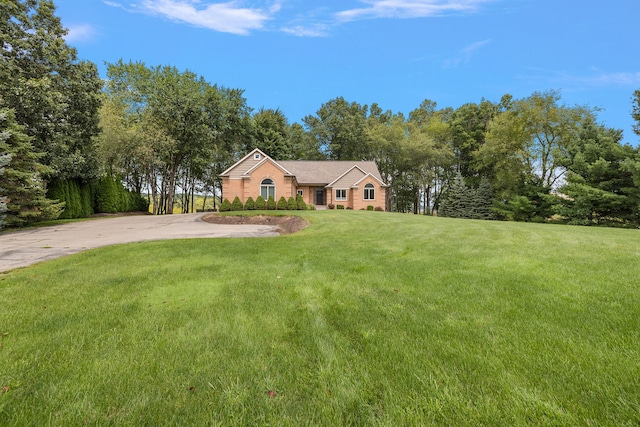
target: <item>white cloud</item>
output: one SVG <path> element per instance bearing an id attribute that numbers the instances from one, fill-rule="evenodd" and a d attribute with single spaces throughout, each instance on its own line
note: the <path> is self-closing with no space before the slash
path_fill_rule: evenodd
<path id="1" fill-rule="evenodd" d="M 640 72 L 618 72 L 614 73 L 603 73 L 579 79 L 581 82 L 597 86 L 607 86 L 616 85 L 629 86 L 640 85 Z"/>
<path id="2" fill-rule="evenodd" d="M 282 31 L 288 34 L 300 37 L 324 37 L 328 35 L 329 26 L 322 24 L 306 25 L 297 25 L 286 27 L 281 28 Z"/>
<path id="3" fill-rule="evenodd" d="M 159 16 L 175 21 L 222 32 L 244 35 L 256 30 L 265 29 L 268 21 L 275 20 L 281 12 L 288 0 L 230 0 L 226 1 L 198 0 L 132 0 L 126 5 L 119 0 L 102 0 L 104 4 L 131 12 L 142 13 Z M 358 0 L 364 7 L 334 12 L 327 5 L 301 13 L 294 19 L 283 25 L 279 25 L 281 32 L 302 37 L 320 37 L 327 36 L 333 27 L 359 19 L 390 18 L 423 18 L 454 13 L 469 13 L 477 11 L 481 5 L 501 0 Z M 288 3 L 287 10 L 291 10 L 295 7 Z M 304 7 L 309 6 L 300 1 L 300 6 Z M 248 3 L 261 5 L 248 7 Z"/>
<path id="4" fill-rule="evenodd" d="M 455 58 L 445 61 L 445 67 L 454 67 L 462 65 L 469 63 L 475 54 L 482 48 L 492 42 L 488 39 L 476 42 L 475 42 L 467 46 L 460 50 Z"/>
<path id="5" fill-rule="evenodd" d="M 342 21 L 351 21 L 359 19 L 374 18 L 420 18 L 438 16 L 448 13 L 463 12 L 472 12 L 478 9 L 480 5 L 493 0 L 360 0 L 367 5 L 367 7 L 357 8 L 338 12 L 335 16 Z"/>
<path id="6" fill-rule="evenodd" d="M 121 8 L 126 10 L 126 9 L 122 4 L 112 1 L 107 0 L 103 0 L 103 3 L 109 6 L 114 7 Z"/>
<path id="7" fill-rule="evenodd" d="M 609 72 L 596 68 L 592 68 L 590 73 L 585 73 L 569 72 L 562 70 L 556 70 L 531 67 L 526 68 L 529 73 L 515 76 L 520 80 L 539 81 L 549 81 L 567 88 L 579 89 L 584 90 L 592 88 L 619 86 L 627 86 L 631 87 L 640 85 L 640 72 Z"/>
<path id="8" fill-rule="evenodd" d="M 74 42 L 85 42 L 91 39 L 96 35 L 96 31 L 91 25 L 87 24 L 72 26 L 68 28 L 68 32 L 65 38 L 66 41 L 71 43 Z"/>
<path id="9" fill-rule="evenodd" d="M 104 4 L 114 7 L 121 8 L 129 12 L 140 12 L 148 14 L 161 16 L 176 21 L 221 32 L 243 35 L 249 34 L 253 30 L 258 30 L 264 28 L 266 22 L 274 17 L 281 9 L 281 0 L 270 1 L 268 6 L 261 8 L 242 7 L 240 1 L 217 2 L 198 0 L 139 0 L 126 6 L 116 1 L 108 0 L 103 0 Z"/>

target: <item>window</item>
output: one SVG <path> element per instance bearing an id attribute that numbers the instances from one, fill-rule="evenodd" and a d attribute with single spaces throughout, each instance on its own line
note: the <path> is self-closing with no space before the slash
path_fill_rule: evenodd
<path id="1" fill-rule="evenodd" d="M 268 179 L 264 179 L 261 183 L 261 196 L 266 200 L 271 196 L 275 199 L 275 185 L 274 180 L 266 178 Z"/>
<path id="2" fill-rule="evenodd" d="M 301 196 L 303 196 L 303 190 L 297 190 L 297 194 Z"/>
<path id="3" fill-rule="evenodd" d="M 256 160 L 260 160 L 261 157 L 259 153 L 255 153 L 254 155 L 254 159 Z"/>
<path id="4" fill-rule="evenodd" d="M 337 189 L 336 192 L 336 201 L 346 201 L 347 199 L 346 193 L 346 189 Z"/>
<path id="5" fill-rule="evenodd" d="M 369 183 L 364 186 L 364 200 L 375 200 L 375 188 L 373 184 Z"/>

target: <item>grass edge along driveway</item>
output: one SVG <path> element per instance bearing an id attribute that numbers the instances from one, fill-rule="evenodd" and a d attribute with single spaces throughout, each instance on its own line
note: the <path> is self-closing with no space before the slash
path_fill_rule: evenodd
<path id="1" fill-rule="evenodd" d="M 97 249 L 8 273 L 0 278 L 0 425 L 186 425 L 534 425 L 637 425 L 640 420 L 640 296 L 638 288 L 640 246 L 639 231 L 446 219 L 374 212 L 327 211 L 302 213 L 312 226 L 296 234 L 268 239 L 199 239 L 138 243 Z"/>

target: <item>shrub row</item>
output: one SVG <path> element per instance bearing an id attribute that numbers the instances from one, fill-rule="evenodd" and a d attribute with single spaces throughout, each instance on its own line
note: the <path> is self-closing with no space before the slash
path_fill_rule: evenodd
<path id="1" fill-rule="evenodd" d="M 335 209 L 342 210 L 346 209 L 347 210 L 351 210 L 354 208 L 347 206 L 345 209 L 345 206 L 340 204 L 336 205 L 332 204 L 328 204 L 328 209 Z M 366 206 L 366 210 L 370 211 L 384 211 L 384 209 L 380 207 L 375 207 L 371 205 Z M 361 210 L 365 210 L 364 208 L 361 208 Z"/>
<path id="2" fill-rule="evenodd" d="M 231 203 L 228 199 L 224 199 L 220 206 L 220 211 L 223 212 L 227 211 L 260 210 L 299 210 L 314 209 L 316 208 L 312 205 L 307 206 L 302 197 L 299 195 L 294 199 L 292 196 L 287 199 L 283 196 L 281 196 L 277 203 L 271 195 L 266 201 L 262 196 L 258 196 L 255 202 L 252 197 L 249 197 L 244 206 L 238 196 L 236 196 Z"/>
<path id="3" fill-rule="evenodd" d="M 147 211 L 149 206 L 148 200 L 140 195 L 127 190 L 120 181 L 110 176 L 105 176 L 94 181 L 84 182 L 73 179 L 67 179 L 55 180 L 49 184 L 47 195 L 49 199 L 56 200 L 64 203 L 64 208 L 59 217 L 63 219 L 80 218 L 89 216 L 95 213 L 109 213 L 139 211 Z"/>

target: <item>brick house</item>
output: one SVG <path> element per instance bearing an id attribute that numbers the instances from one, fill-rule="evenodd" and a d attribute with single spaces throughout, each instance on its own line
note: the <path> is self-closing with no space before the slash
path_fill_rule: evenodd
<path id="1" fill-rule="evenodd" d="M 244 205 L 249 196 L 255 200 L 259 195 L 266 199 L 271 195 L 276 202 L 282 195 L 287 199 L 300 194 L 306 203 L 322 207 L 330 204 L 343 206 L 357 210 L 371 206 L 385 210 L 386 186 L 374 161 L 277 161 L 264 154 L 260 149 L 256 149 L 219 175 L 222 180 L 222 197 L 232 201 L 237 195 Z"/>

